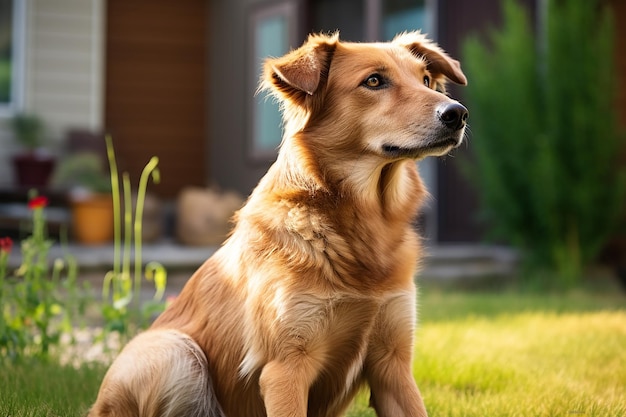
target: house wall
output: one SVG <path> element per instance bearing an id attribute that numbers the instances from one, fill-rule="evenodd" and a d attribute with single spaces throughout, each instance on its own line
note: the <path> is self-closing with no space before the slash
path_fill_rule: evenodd
<path id="1" fill-rule="evenodd" d="M 138 181 L 145 165 L 153 155 L 158 157 L 161 179 L 158 185 L 150 187 L 150 192 L 167 199 L 173 199 L 186 186 L 205 186 L 207 182 L 207 137 L 206 104 L 213 91 L 205 86 L 211 70 L 207 65 L 207 52 L 208 0 L 188 0 L 177 2 L 169 0 L 108 0 L 106 7 L 106 49 L 105 128 L 113 137 L 119 172 L 128 172 L 133 184 Z"/>
<path id="2" fill-rule="evenodd" d="M 248 142 L 249 104 L 253 99 L 254 89 L 247 87 L 250 63 L 247 59 L 249 55 L 246 42 L 251 27 L 249 19 L 260 4 L 271 5 L 273 1 L 263 0 L 214 0 L 210 2 L 210 13 L 209 82 L 210 86 L 209 109 L 210 179 L 222 188 L 234 189 L 246 194 L 254 187 L 269 165 L 270 161 L 254 160 L 249 157 Z M 474 195 L 458 172 L 455 161 L 448 158 L 442 164 L 439 175 L 446 181 L 438 188 L 444 195 L 447 210 L 438 220 L 444 231 L 444 241 L 459 241 L 476 240 L 479 233 L 474 221 L 475 203 Z M 432 22 L 431 26 L 440 26 L 439 39 L 443 45 L 452 44 L 455 57 L 459 58 L 459 37 L 441 34 L 442 30 L 456 33 L 461 25 L 464 33 L 489 21 L 481 12 L 466 4 L 466 0 L 429 0 L 435 16 L 446 13 L 439 21 Z M 310 29 L 319 30 L 313 26 L 315 9 L 313 1 L 299 1 L 302 31 L 300 41 L 292 47 L 297 47 Z M 336 10 L 340 3 L 324 1 L 320 12 Z M 339 24 L 344 34 L 345 26 L 335 22 L 337 16 L 330 16 L 326 29 Z M 359 40 L 359 29 L 348 30 L 348 39 Z M 432 216 L 439 211 L 436 207 L 440 204 L 437 190 L 433 190 L 438 202 L 432 204 Z M 465 23 L 465 16 L 470 11 L 474 19 L 470 29 Z M 427 223 L 427 233 L 431 236 L 437 236 L 431 223 Z M 499 0 L 484 0 L 495 9 Z M 462 207 L 466 209 L 459 213 L 453 210 Z M 343 15 L 341 23 L 349 19 Z M 358 16 L 354 10 L 350 16 Z"/>
<path id="3" fill-rule="evenodd" d="M 210 0 L 209 51 L 209 111 L 210 173 L 210 181 L 223 189 L 234 189 L 246 194 L 250 192 L 268 168 L 270 161 L 253 161 L 248 156 L 247 128 L 249 110 L 247 104 L 255 98 L 248 85 L 249 78 L 247 45 L 246 40 L 249 34 L 248 20 L 256 5 L 263 0 Z"/>
<path id="4" fill-rule="evenodd" d="M 46 125 L 48 138 L 54 151 L 58 152 L 67 129 L 73 127 L 96 129 L 102 128 L 103 98 L 102 90 L 103 76 L 103 24 L 104 14 L 102 10 L 104 0 L 26 0 L 26 23 L 24 89 L 24 111 L 39 115 Z M 0 186 L 13 185 L 13 174 L 10 161 L 11 157 L 18 149 L 6 125 L 6 120 L 0 120 Z"/>
<path id="5" fill-rule="evenodd" d="M 268 164 L 255 164 L 246 158 L 246 136 L 247 108 L 240 103 L 247 103 L 253 98 L 246 90 L 247 63 L 246 56 L 247 17 L 260 0 L 211 0 L 210 40 L 210 76 L 211 90 L 209 111 L 210 119 L 209 138 L 211 150 L 210 178 L 224 188 L 232 188 L 245 192 L 250 190 L 265 171 Z M 471 242 L 480 240 L 484 232 L 478 216 L 478 200 L 476 191 L 463 174 L 459 160 L 471 160 L 471 142 L 480 138 L 472 138 L 470 131 L 468 145 L 454 151 L 455 157 L 437 159 L 438 241 L 443 242 Z M 484 34 L 501 23 L 501 0 L 437 0 L 430 3 L 436 6 L 437 41 L 455 58 L 462 59 L 462 41 L 470 34 Z M 624 26 L 617 24 L 618 34 L 618 66 L 623 69 L 626 58 Z M 626 126 L 626 71 L 620 69 L 621 82 L 619 103 L 623 122 Z M 540 0 L 519 0 L 528 10 L 535 26 L 539 25 Z M 624 0 L 611 0 L 616 9 L 616 22 L 624 21 Z M 464 91 L 462 87 L 452 87 L 451 95 L 463 101 Z"/>

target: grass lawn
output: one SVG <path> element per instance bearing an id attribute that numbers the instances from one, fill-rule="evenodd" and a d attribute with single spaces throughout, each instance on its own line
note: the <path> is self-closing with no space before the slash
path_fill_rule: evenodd
<path id="1" fill-rule="evenodd" d="M 35 417 L 78 416 L 85 415 L 90 405 L 95 399 L 99 385 L 105 371 L 104 366 L 84 366 L 79 370 L 69 367 L 60 366 L 54 363 L 32 363 L 25 365 L 4 367 L 0 373 L 0 417 Z"/>
<path id="2" fill-rule="evenodd" d="M 540 295 L 509 292 L 497 293 L 477 293 L 442 292 L 432 289 L 423 292 L 420 298 L 420 322 L 414 372 L 431 417 L 482 417 L 571 416 L 626 417 L 626 297 L 617 293 L 594 294 L 575 292 L 565 295 Z M 4 368 L 0 374 L 0 416 L 72 416 L 84 414 L 95 397 L 104 369 L 100 367 L 86 367 L 76 370 L 48 364 Z M 351 417 L 376 415 L 367 406 L 367 393 L 363 393 L 347 415 Z"/>

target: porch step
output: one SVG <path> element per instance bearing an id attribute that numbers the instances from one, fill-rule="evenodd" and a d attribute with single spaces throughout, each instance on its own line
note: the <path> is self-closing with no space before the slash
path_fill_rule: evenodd
<path id="1" fill-rule="evenodd" d="M 463 244 L 465 245 L 442 245 L 427 247 L 418 280 L 424 282 L 435 282 L 445 284 L 472 283 L 483 280 L 504 279 L 513 276 L 519 259 L 515 251 L 505 247 Z M 189 275 L 216 251 L 217 247 L 194 247 L 181 245 L 172 240 L 164 240 L 157 243 L 144 244 L 142 251 L 142 262 L 158 261 L 169 271 L 175 272 L 179 275 Z M 65 253 L 71 254 L 76 260 L 81 272 L 105 271 L 111 269 L 114 255 L 114 248 L 112 244 L 99 246 L 88 246 L 72 244 L 64 248 L 55 244 L 50 251 L 50 259 L 63 258 Z M 9 259 L 9 268 L 18 268 L 21 259 L 19 248 L 15 247 Z"/>
<path id="2" fill-rule="evenodd" d="M 439 245 L 426 248 L 426 255 L 424 261 L 423 268 L 419 274 L 418 280 L 443 284 L 477 284 L 512 279 L 519 265 L 519 257 L 516 251 L 508 247 L 500 246 L 461 244 L 463 245 Z"/>

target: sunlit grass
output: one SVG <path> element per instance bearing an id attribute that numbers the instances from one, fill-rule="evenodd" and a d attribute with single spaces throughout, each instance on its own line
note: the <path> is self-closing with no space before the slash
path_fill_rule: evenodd
<path id="1" fill-rule="evenodd" d="M 565 295 L 548 295 L 509 293 L 463 293 L 428 290 L 420 298 L 420 325 L 417 336 L 414 372 L 431 417 L 626 417 L 626 297 L 619 294 L 594 294 L 576 292 Z M 78 370 L 53 364 L 31 364 L 18 366 L 3 367 L 0 373 L 0 416 L 24 417 L 37 416 L 82 416 L 95 398 L 104 371 L 104 367 L 85 367 Z M 368 393 L 362 393 L 347 415 L 351 417 L 376 416 L 368 406 Z"/>
<path id="2" fill-rule="evenodd" d="M 626 312 L 598 312 L 578 314 L 528 313 L 501 316 L 494 319 L 470 319 L 424 325 L 420 331 L 415 364 L 415 375 L 421 387 L 431 414 L 435 416 L 558 416 L 574 415 L 622 417 L 626 415 Z"/>
<path id="3" fill-rule="evenodd" d="M 496 416 L 506 417 L 545 416 L 577 416 L 626 417 L 626 300 L 623 296 L 589 295 L 574 293 L 566 296 L 503 294 L 450 294 L 430 293 L 423 297 L 422 311 L 423 321 L 419 329 L 414 366 L 414 373 L 431 416 L 453 417 Z M 367 394 L 363 394 L 350 411 L 349 416 L 376 416 L 367 406 Z"/>

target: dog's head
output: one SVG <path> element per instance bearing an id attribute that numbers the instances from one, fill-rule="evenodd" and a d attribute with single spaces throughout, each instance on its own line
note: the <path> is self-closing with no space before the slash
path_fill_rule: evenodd
<path id="1" fill-rule="evenodd" d="M 468 113 L 462 105 L 445 95 L 445 85 L 448 80 L 460 84 L 467 83 L 458 61 L 451 59 L 445 52 L 419 32 L 410 32 L 399 35 L 389 43 L 352 43 L 339 41 L 338 35 L 313 35 L 299 48 L 280 58 L 270 59 L 265 64 L 264 87 L 270 89 L 282 104 L 288 136 L 306 132 L 307 140 L 315 142 L 316 148 L 324 149 L 326 156 L 346 160 L 351 156 L 361 158 L 367 155 L 382 162 L 407 158 L 418 159 L 431 155 L 443 155 L 462 142 Z"/>

